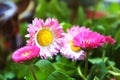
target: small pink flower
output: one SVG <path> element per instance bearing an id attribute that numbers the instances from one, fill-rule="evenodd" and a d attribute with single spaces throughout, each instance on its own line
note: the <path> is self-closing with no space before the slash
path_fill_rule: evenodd
<path id="1" fill-rule="evenodd" d="M 12 56 L 13 61 L 20 63 L 27 61 L 39 56 L 40 49 L 36 46 L 25 46 L 15 51 Z"/>
<path id="2" fill-rule="evenodd" d="M 106 42 L 108 42 L 110 44 L 114 44 L 116 41 L 112 38 L 109 36 L 105 36 Z"/>
<path id="3" fill-rule="evenodd" d="M 89 31 L 85 31 L 87 32 L 81 32 L 74 37 L 73 41 L 75 46 L 78 46 L 82 48 L 87 48 L 91 49 L 92 48 L 96 48 L 100 46 L 103 46 L 105 41 L 105 37 L 104 36 L 99 34 L 100 33 Z"/>

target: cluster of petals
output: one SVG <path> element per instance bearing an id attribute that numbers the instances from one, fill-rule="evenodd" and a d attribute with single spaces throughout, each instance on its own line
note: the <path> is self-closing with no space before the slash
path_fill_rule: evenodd
<path id="1" fill-rule="evenodd" d="M 41 51 L 40 50 L 39 56 L 40 54 L 40 57 L 45 59 L 49 57 L 51 58 L 52 56 L 57 54 L 59 52 L 60 48 L 61 40 L 64 35 L 63 33 L 63 29 L 62 28 L 58 22 L 58 20 L 56 19 L 47 18 L 46 21 L 42 21 L 44 20 L 42 19 L 35 18 L 32 22 L 32 24 L 29 24 L 28 27 L 27 31 L 30 33 L 25 36 L 29 38 L 29 40 L 27 40 L 27 45 L 35 45 L 39 47 Z M 51 42 L 52 43 L 46 46 L 40 45 L 37 40 L 37 36 L 36 36 L 40 30 L 41 31 L 45 29 L 50 31 L 48 32 L 52 34 L 51 38 L 52 37 Z M 44 33 L 43 33 L 43 35 L 48 35 Z M 48 38 L 49 40 L 49 37 Z"/>
<path id="2" fill-rule="evenodd" d="M 34 58 L 38 57 L 39 55 L 40 49 L 36 46 L 26 46 L 22 47 L 15 51 L 12 56 L 13 61 L 20 63 L 22 63 L 26 61 L 31 60 Z"/>
<path id="3" fill-rule="evenodd" d="M 73 42 L 74 40 L 74 45 L 79 46 L 82 48 L 90 48 L 91 49 L 92 48 L 96 48 L 100 46 L 103 46 L 105 41 L 105 37 L 96 32 L 89 31 L 87 32 L 81 32 L 75 36 Z"/>
<path id="4" fill-rule="evenodd" d="M 88 48 L 87 49 L 97 48 L 104 45 L 104 43 L 108 42 L 108 43 L 112 44 L 116 41 L 114 39 L 109 36 L 104 36 L 96 32 L 89 31 L 83 32 L 85 31 L 81 32 L 75 36 L 73 42 L 74 40 L 74 45 L 77 46 L 81 47 L 82 48 L 86 48 L 84 49 Z"/>
<path id="5" fill-rule="evenodd" d="M 65 37 L 63 39 L 63 43 L 62 41 L 63 44 L 60 51 L 62 55 L 73 60 L 83 60 L 85 56 L 85 52 L 84 51 L 80 49 L 79 51 L 75 51 L 71 49 L 71 45 L 70 42 L 74 40 L 73 39 L 79 32 L 86 31 L 90 31 L 89 28 L 76 26 L 74 26 L 66 31 L 68 32 L 66 34 L 65 32 Z M 74 47 L 74 44 L 73 45 Z"/>
<path id="6" fill-rule="evenodd" d="M 114 44 L 116 41 L 112 38 L 109 36 L 105 36 L 106 42 L 110 44 Z"/>

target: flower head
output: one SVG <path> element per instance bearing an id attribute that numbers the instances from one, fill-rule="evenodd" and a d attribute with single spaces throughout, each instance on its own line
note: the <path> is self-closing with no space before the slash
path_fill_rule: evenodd
<path id="1" fill-rule="evenodd" d="M 106 41 L 104 36 L 99 34 L 100 33 L 89 31 L 85 31 L 87 32 L 81 32 L 74 37 L 73 41 L 76 47 L 77 46 L 78 46 L 82 48 L 87 48 L 91 49 L 92 48 L 96 48 L 100 46 L 103 46 L 105 41 Z"/>
<path id="2" fill-rule="evenodd" d="M 17 50 L 13 53 L 12 58 L 15 62 L 21 63 L 32 59 L 38 56 L 39 56 L 40 49 L 36 46 L 25 46 Z"/>
<path id="3" fill-rule="evenodd" d="M 63 45 L 60 51 L 62 55 L 68 58 L 71 58 L 73 60 L 83 60 L 85 56 L 85 52 L 83 50 L 82 51 L 80 47 L 74 46 L 73 39 L 79 32 L 84 31 L 90 31 L 89 28 L 81 27 L 77 26 L 73 26 L 72 28 L 67 30 L 67 34 L 66 32 L 64 39 L 63 37 Z"/>
<path id="4" fill-rule="evenodd" d="M 109 36 L 105 36 L 106 42 L 108 42 L 110 44 L 114 44 L 116 41 L 112 38 Z"/>
<path id="5" fill-rule="evenodd" d="M 28 26 L 28 30 L 29 34 L 25 36 L 31 38 L 27 41 L 27 45 L 35 45 L 37 46 L 41 49 L 40 54 L 39 52 L 41 58 L 45 58 L 52 57 L 52 56 L 57 54 L 59 52 L 60 48 L 61 40 L 63 36 L 63 32 L 62 27 L 61 27 L 56 19 L 47 18 L 45 22 L 41 19 L 39 19 L 35 18 L 32 23 L 33 24 L 29 24 Z"/>

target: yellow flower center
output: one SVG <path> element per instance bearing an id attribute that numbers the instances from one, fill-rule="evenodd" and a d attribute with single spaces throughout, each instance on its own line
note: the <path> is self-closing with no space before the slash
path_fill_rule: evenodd
<path id="1" fill-rule="evenodd" d="M 75 46 L 73 45 L 73 41 L 70 41 L 70 46 L 72 50 L 78 52 L 76 51 L 80 51 L 81 48 L 77 46 Z"/>
<path id="2" fill-rule="evenodd" d="M 43 29 L 39 31 L 37 35 L 37 42 L 42 46 L 47 46 L 51 44 L 53 39 L 52 32 L 51 34 L 50 30 L 46 29 Z"/>
<path id="3" fill-rule="evenodd" d="M 25 57 L 29 55 L 29 52 L 26 52 L 21 55 Z"/>

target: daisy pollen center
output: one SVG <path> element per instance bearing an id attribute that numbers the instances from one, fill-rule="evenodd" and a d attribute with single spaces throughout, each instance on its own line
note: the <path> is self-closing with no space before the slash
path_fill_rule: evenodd
<path id="1" fill-rule="evenodd" d="M 78 52 L 76 51 L 80 51 L 82 49 L 80 47 L 76 46 L 73 45 L 73 41 L 70 41 L 70 46 L 72 50 Z"/>
<path id="2" fill-rule="evenodd" d="M 21 55 L 25 57 L 29 55 L 29 52 L 26 52 Z"/>
<path id="3" fill-rule="evenodd" d="M 53 39 L 53 37 L 51 31 L 48 29 L 43 29 L 39 31 L 37 35 L 37 42 L 42 46 L 47 46 L 51 44 Z"/>

